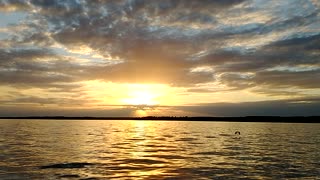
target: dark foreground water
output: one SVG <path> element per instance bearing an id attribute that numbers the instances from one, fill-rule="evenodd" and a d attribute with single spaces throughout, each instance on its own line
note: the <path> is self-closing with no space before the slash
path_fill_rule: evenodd
<path id="1" fill-rule="evenodd" d="M 320 124 L 245 123 L 223 122 L 145 121 L 115 121 L 71 120 L 67 121 L 41 120 L 0 120 L 0 179 L 114 179 L 262 179 L 320 179 Z M 242 135 L 236 135 L 235 131 L 240 131 Z"/>

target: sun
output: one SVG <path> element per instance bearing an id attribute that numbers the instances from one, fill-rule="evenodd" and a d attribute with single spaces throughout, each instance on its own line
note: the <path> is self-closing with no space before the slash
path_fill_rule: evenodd
<path id="1" fill-rule="evenodd" d="M 153 108 L 160 104 L 159 98 L 163 96 L 164 91 L 156 85 L 134 84 L 130 84 L 132 85 L 128 85 L 127 92 L 127 93 L 123 99 L 122 98 L 122 103 L 129 106 L 134 109 L 133 115 L 135 116 L 139 116 L 140 117 L 149 115 L 149 113 L 155 109 Z"/>
<path id="2" fill-rule="evenodd" d="M 156 99 L 157 95 L 149 91 L 143 90 L 145 91 L 134 91 L 129 94 L 129 97 L 123 100 L 124 102 L 125 103 L 131 105 L 145 105 L 149 106 L 156 105 L 157 103 Z"/>

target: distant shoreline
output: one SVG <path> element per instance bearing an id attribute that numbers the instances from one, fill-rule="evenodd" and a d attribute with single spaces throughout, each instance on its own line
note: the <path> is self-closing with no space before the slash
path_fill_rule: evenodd
<path id="1" fill-rule="evenodd" d="M 185 116 L 181 117 L 171 116 L 157 116 L 135 117 L 81 117 L 61 116 L 26 116 L 22 117 L 0 117 L 0 119 L 35 119 L 58 120 L 140 120 L 163 121 L 204 121 L 227 122 L 265 122 L 288 123 L 320 123 L 320 116 L 295 116 L 291 117 L 277 116 L 256 116 L 234 117 L 191 117 Z"/>

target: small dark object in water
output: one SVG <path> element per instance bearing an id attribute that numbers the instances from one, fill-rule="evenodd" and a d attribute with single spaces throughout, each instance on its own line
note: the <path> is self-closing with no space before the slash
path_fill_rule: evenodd
<path id="1" fill-rule="evenodd" d="M 87 165 L 93 165 L 90 163 L 64 163 L 60 164 L 55 164 L 43 166 L 40 167 L 40 169 L 58 168 L 83 168 Z"/>
<path id="2" fill-rule="evenodd" d="M 240 131 L 236 131 L 235 133 L 236 135 L 240 135 Z"/>

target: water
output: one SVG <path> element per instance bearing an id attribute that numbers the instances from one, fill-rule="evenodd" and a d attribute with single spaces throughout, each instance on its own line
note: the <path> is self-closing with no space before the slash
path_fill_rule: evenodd
<path id="1" fill-rule="evenodd" d="M 119 179 L 291 179 L 320 179 L 320 124 L 251 123 L 217 122 L 152 121 L 116 121 L 70 120 L 66 121 L 40 120 L 0 120 L 0 179 Z M 242 135 L 236 135 L 235 131 L 240 131 Z"/>

